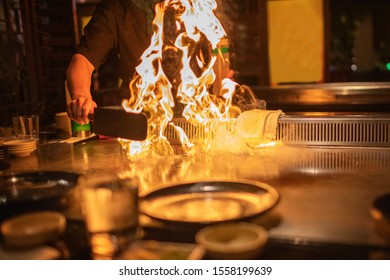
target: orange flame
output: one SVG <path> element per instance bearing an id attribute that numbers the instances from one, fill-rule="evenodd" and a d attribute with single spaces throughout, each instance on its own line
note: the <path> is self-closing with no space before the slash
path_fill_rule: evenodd
<path id="1" fill-rule="evenodd" d="M 180 103 L 182 110 L 181 114 L 189 123 L 206 125 L 212 119 L 216 118 L 223 122 L 238 115 L 240 111 L 232 102 L 236 87 L 236 83 L 229 79 L 223 79 L 219 94 L 211 95 L 211 90 L 216 78 L 213 68 L 217 58 L 210 53 L 226 35 L 220 22 L 213 12 L 217 7 L 215 0 L 167 0 L 156 5 L 155 9 L 156 15 L 153 22 L 154 32 L 151 39 L 151 44 L 141 57 L 141 62 L 136 68 L 136 74 L 129 85 L 131 94 L 130 98 L 122 103 L 125 110 L 131 112 L 142 112 L 148 116 L 148 138 L 141 144 L 126 140 L 120 139 L 121 144 L 128 150 L 129 155 L 166 155 L 173 154 L 173 150 L 164 134 L 168 124 L 175 125 L 171 122 L 174 115 L 174 107 Z M 166 69 L 164 59 L 170 55 L 178 59 L 177 65 L 181 69 Z M 175 128 L 187 152 L 193 145 L 189 141 L 183 130 Z"/>

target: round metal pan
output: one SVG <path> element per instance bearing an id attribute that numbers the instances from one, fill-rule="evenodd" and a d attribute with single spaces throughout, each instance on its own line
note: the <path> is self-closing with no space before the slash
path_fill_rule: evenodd
<path id="1" fill-rule="evenodd" d="M 0 211 L 13 214 L 30 210 L 43 209 L 52 209 L 60 206 L 61 201 L 77 183 L 80 174 L 57 171 L 38 171 L 36 172 L 26 172 L 0 176 Z"/>
<path id="2" fill-rule="evenodd" d="M 261 214 L 275 206 L 279 199 L 279 194 L 274 188 L 267 184 L 259 182 L 245 181 L 208 181 L 204 182 L 198 182 L 188 183 L 166 187 L 153 192 L 145 196 L 140 203 L 140 212 L 154 219 L 166 222 L 193 224 L 208 224 L 229 221 L 248 220 Z"/>

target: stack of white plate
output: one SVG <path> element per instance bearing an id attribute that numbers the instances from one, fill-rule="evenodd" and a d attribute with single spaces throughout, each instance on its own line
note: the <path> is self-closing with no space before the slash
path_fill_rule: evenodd
<path id="1" fill-rule="evenodd" d="M 31 139 L 20 139 L 7 141 L 3 143 L 3 146 L 7 147 L 9 154 L 13 156 L 18 157 L 27 156 L 37 149 L 36 143 L 35 139 L 29 138 Z"/>

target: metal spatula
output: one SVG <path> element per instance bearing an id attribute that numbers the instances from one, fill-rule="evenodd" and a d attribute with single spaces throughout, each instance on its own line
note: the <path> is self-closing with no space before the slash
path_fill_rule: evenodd
<path id="1" fill-rule="evenodd" d="M 145 115 L 141 113 L 130 113 L 125 111 L 122 107 L 118 106 L 109 106 L 105 107 L 101 107 L 95 108 L 93 116 L 90 116 L 90 119 L 93 123 L 93 132 L 97 134 L 117 138 L 123 138 L 131 140 L 141 141 L 146 139 L 147 135 L 147 128 L 148 124 L 147 119 Z"/>

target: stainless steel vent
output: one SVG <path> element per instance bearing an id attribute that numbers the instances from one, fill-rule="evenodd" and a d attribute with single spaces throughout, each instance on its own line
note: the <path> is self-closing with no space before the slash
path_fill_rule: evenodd
<path id="1" fill-rule="evenodd" d="M 317 117 L 295 116 L 287 116 L 280 118 L 276 141 L 281 141 L 286 144 L 299 145 L 343 146 L 363 146 L 386 147 L 390 147 L 390 116 L 335 116 Z"/>
<path id="2" fill-rule="evenodd" d="M 390 115 L 377 116 L 363 115 L 334 115 L 321 116 L 288 115 L 280 118 L 275 140 L 289 145 L 316 146 L 379 147 L 390 147 Z M 222 123 L 218 120 L 209 122 L 207 125 L 193 125 L 189 123 L 184 119 L 174 119 L 173 123 L 183 129 L 187 136 L 192 141 L 202 141 L 208 138 L 214 138 L 217 125 L 225 125 L 227 129 L 234 130 L 235 124 L 234 118 L 229 122 Z M 166 131 L 166 135 L 169 141 L 174 145 L 180 143 L 177 132 L 171 126 Z"/>

